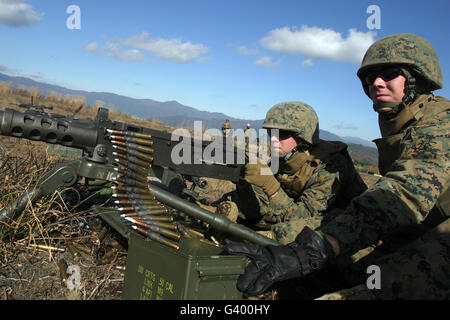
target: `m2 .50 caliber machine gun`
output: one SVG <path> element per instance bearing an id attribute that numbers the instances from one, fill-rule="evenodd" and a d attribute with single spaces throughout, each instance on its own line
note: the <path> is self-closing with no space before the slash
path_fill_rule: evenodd
<path id="1" fill-rule="evenodd" d="M 216 230 L 235 237 L 263 245 L 276 244 L 274 240 L 269 239 L 242 225 L 231 222 L 225 216 L 205 210 L 191 201 L 196 199 L 195 186 L 202 187 L 206 184 L 202 177 L 209 177 L 236 182 L 241 178 L 243 164 L 237 164 L 238 149 L 223 143 L 223 162 L 205 161 L 200 157 L 211 142 L 188 139 L 173 140 L 169 133 L 108 119 L 108 109 L 99 108 L 95 119 L 82 119 L 45 112 L 46 106 L 23 105 L 27 109 L 23 112 L 8 108 L 0 111 L 0 135 L 45 142 L 83 150 L 83 157 L 57 165 L 43 176 L 37 183 L 9 206 L 0 211 L 0 221 L 12 219 L 25 208 L 28 202 L 33 203 L 43 196 L 53 193 L 56 189 L 69 187 L 78 183 L 81 178 L 100 180 L 112 183 L 113 195 L 116 199 L 116 207 L 95 209 L 99 216 L 128 240 L 128 254 L 123 292 L 123 299 L 240 299 L 242 294 L 236 289 L 236 279 L 244 270 L 246 262 L 244 257 L 225 255 L 221 248 L 181 235 L 168 209 L 177 211 L 206 223 Z M 184 161 L 175 163 L 171 158 L 174 147 L 187 153 L 183 155 Z M 192 188 L 188 189 L 184 180 L 192 181 Z M 148 182 L 153 177 L 157 177 L 161 183 Z M 162 289 L 157 284 L 165 283 Z"/>

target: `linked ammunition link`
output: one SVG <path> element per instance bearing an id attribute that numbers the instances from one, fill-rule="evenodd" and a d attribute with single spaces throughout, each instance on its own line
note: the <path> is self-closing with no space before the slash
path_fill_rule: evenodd
<path id="1" fill-rule="evenodd" d="M 139 233 L 153 240 L 178 250 L 180 237 L 177 227 L 172 217 L 168 215 L 168 211 L 166 207 L 155 198 L 148 186 L 149 174 L 148 170 L 151 166 L 154 150 L 150 148 L 153 144 L 151 135 L 133 132 L 107 129 L 108 138 L 112 146 L 117 152 L 112 152 L 115 157 L 114 161 L 119 167 L 115 169 L 119 174 L 114 181 L 115 185 L 111 187 L 114 190 L 113 197 L 118 198 L 114 202 L 121 213 L 120 217 L 135 230 Z"/>

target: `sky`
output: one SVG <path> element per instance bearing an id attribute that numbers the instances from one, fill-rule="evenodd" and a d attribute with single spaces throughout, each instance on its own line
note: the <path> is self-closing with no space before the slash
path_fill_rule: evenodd
<path id="1" fill-rule="evenodd" d="M 300 0 L 130 0 L 126 1 L 86 0 L 0 0 L 0 72 L 15 76 L 21 76 L 78 90 L 110 92 L 135 98 L 162 101 L 173 101 L 205 111 L 220 112 L 235 118 L 254 120 L 263 119 L 271 106 L 284 101 L 301 101 L 310 105 L 316 110 L 321 128 L 342 136 L 354 136 L 369 140 L 380 137 L 377 118 L 356 74 L 366 49 L 376 40 L 394 33 L 415 33 L 429 40 L 437 51 L 444 77 L 444 89 L 435 91 L 436 95 L 449 96 L 450 67 L 449 62 L 450 0 L 407 0 L 385 1 L 343 0 L 339 1 L 325 0 L 306 1 Z"/>

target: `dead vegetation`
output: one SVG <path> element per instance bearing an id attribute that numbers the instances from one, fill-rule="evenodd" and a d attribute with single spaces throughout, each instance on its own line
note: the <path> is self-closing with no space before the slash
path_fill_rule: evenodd
<path id="1" fill-rule="evenodd" d="M 43 299 L 50 300 L 80 299 L 84 300 L 99 299 L 120 299 L 127 249 L 124 240 L 94 215 L 90 209 L 93 204 L 101 205 L 109 200 L 109 196 L 80 187 L 57 191 L 51 195 L 42 198 L 34 204 L 29 203 L 24 211 L 13 219 L 7 219 L 0 227 L 0 299 Z M 46 143 L 0 136 L 0 208 L 5 208 L 32 186 L 50 169 L 59 163 L 69 160 L 58 155 L 48 153 Z M 0 84 L 0 106 L 20 109 L 17 104 L 30 102 L 30 95 L 34 97 L 34 104 L 53 106 L 52 112 L 67 115 L 72 114 L 81 104 L 83 107 L 76 117 L 83 118 L 94 118 L 100 105 L 92 107 L 84 105 L 84 99 L 75 97 L 53 95 L 49 97 L 39 96 L 36 88 L 28 91 L 23 88 L 12 90 L 8 84 Z M 110 117 L 116 120 L 154 127 L 160 130 L 167 130 L 166 126 L 150 121 L 145 122 L 111 110 Z M 66 270 L 71 266 L 79 266 L 80 283 L 78 290 L 68 288 L 67 281 L 75 281 L 75 273 L 66 274 Z"/>
<path id="2" fill-rule="evenodd" d="M 107 227 L 86 208 L 80 200 L 85 198 L 82 190 L 68 189 L 58 191 L 41 199 L 33 205 L 29 204 L 21 214 L 3 223 L 0 235 L 0 299 L 119 299 L 123 276 L 122 271 L 116 267 L 125 267 L 126 245 L 121 244 L 112 233 L 106 233 Z M 5 207 L 32 185 L 50 168 L 56 164 L 60 159 L 47 155 L 44 148 L 25 142 L 15 143 L 13 150 L 3 137 L 0 142 L 4 147 L 7 159 L 2 161 L 0 196 L 1 207 Z M 67 279 L 66 270 L 69 265 L 80 265 L 81 282 L 78 290 L 69 290 L 66 284 Z M 9 153 L 18 149 L 24 150 L 12 159 Z M 104 202 L 108 199 L 96 199 Z M 88 198 L 84 203 L 90 202 Z"/>

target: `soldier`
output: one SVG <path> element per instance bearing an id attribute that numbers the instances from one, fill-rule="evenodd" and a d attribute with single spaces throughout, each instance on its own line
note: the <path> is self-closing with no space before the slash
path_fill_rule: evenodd
<path id="1" fill-rule="evenodd" d="M 274 106 L 268 111 L 262 127 L 269 130 L 271 138 L 272 150 L 278 154 L 280 171 L 273 175 L 267 165 L 260 161 L 246 166 L 245 181 L 237 184 L 237 192 L 236 203 L 241 212 L 246 224 L 256 224 L 263 220 L 271 225 L 272 232 L 266 235 L 277 240 L 282 243 L 292 242 L 305 224 L 315 227 L 319 225 L 327 214 L 333 208 L 345 208 L 351 199 L 367 189 L 365 184 L 357 172 L 347 151 L 347 145 L 337 141 L 332 142 L 319 139 L 319 124 L 317 115 L 311 106 L 301 102 L 283 102 Z M 260 174 L 263 169 L 267 169 L 268 175 Z"/>
<path id="2" fill-rule="evenodd" d="M 379 115 L 379 122 L 382 138 L 376 141 L 380 156 L 380 171 L 384 176 L 373 186 L 361 195 L 353 199 L 349 207 L 314 232 L 306 226 L 295 240 L 287 245 L 261 247 L 253 244 L 230 242 L 224 248 L 231 253 L 248 255 L 252 260 L 245 272 L 238 280 L 238 288 L 250 294 L 261 293 L 274 283 L 282 280 L 303 277 L 323 268 L 326 263 L 337 261 L 341 257 L 369 246 L 377 247 L 374 251 L 356 264 L 375 265 L 379 267 L 379 284 L 376 290 L 370 290 L 366 285 L 367 275 L 358 274 L 353 285 L 361 284 L 337 294 L 333 298 L 355 298 L 450 299 L 449 259 L 450 245 L 450 197 L 448 192 L 449 174 L 449 101 L 442 97 L 434 96 L 431 91 L 442 88 L 443 83 L 440 65 L 435 50 L 429 42 L 415 34 L 397 34 L 377 40 L 367 51 L 357 74 L 361 81 L 365 92 L 373 102 L 374 109 Z"/>
<path id="3" fill-rule="evenodd" d="M 251 129 L 250 131 L 251 127 L 251 124 L 249 123 L 247 123 L 245 130 L 244 128 L 245 143 L 248 144 L 249 142 L 250 135 Z"/>
<path id="4" fill-rule="evenodd" d="M 246 128 L 244 130 L 245 145 L 245 149 L 248 154 L 249 151 L 249 147 L 251 135 L 252 134 L 251 125 L 250 123 L 247 123 Z"/>
<path id="5" fill-rule="evenodd" d="M 244 130 L 244 134 L 245 134 L 250 131 L 248 130 L 251 129 L 251 125 L 252 124 L 248 123 L 247 122 L 246 127 Z"/>
<path id="6" fill-rule="evenodd" d="M 224 137 L 228 136 L 231 130 L 231 127 L 230 120 L 227 118 L 225 122 L 222 125 L 222 132 Z"/>

